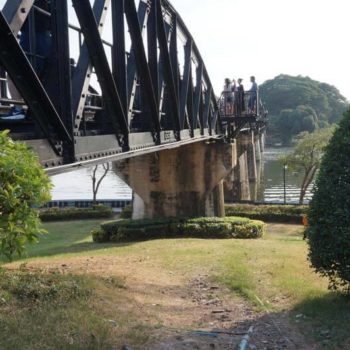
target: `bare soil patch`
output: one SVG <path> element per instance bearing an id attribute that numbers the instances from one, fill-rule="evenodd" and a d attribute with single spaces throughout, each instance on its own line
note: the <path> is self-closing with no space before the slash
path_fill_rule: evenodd
<path id="1" fill-rule="evenodd" d="M 234 349 L 251 327 L 253 327 L 248 349 L 313 349 L 312 345 L 307 345 L 304 338 L 289 321 L 288 313 L 281 313 L 271 314 L 256 311 L 241 298 L 235 295 L 227 288 L 210 281 L 207 271 L 186 272 L 170 271 L 158 264 L 155 260 L 140 258 L 136 256 L 86 256 L 84 257 L 58 258 L 47 260 L 35 260 L 26 264 L 26 269 L 58 270 L 63 273 L 84 274 L 90 274 L 106 277 L 118 276 L 124 278 L 126 288 L 123 292 L 131 302 L 127 305 L 109 303 L 108 307 L 117 313 L 121 309 L 126 310 L 143 324 L 147 326 L 147 330 L 150 334 L 149 341 L 141 346 L 132 344 L 125 344 L 127 349 Z M 9 268 L 19 268 L 19 263 L 9 265 Z"/>

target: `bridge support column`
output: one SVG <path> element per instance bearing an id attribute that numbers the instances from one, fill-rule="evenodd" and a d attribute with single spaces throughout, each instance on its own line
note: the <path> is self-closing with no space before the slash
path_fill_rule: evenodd
<path id="1" fill-rule="evenodd" d="M 254 141 L 255 153 L 256 161 L 258 162 L 262 161 L 262 153 L 260 141 L 260 135 L 258 133 L 254 133 Z"/>
<path id="2" fill-rule="evenodd" d="M 251 135 L 240 134 L 237 139 L 235 144 L 236 148 L 236 152 L 237 162 L 233 170 L 225 180 L 225 200 L 228 202 L 234 202 L 244 200 L 250 200 L 251 196 L 250 195 L 249 170 L 248 152 L 249 146 L 251 150 Z"/>
<path id="3" fill-rule="evenodd" d="M 265 146 L 266 132 L 262 132 L 260 135 L 259 139 L 260 145 L 260 149 L 262 154 L 265 150 Z"/>
<path id="4" fill-rule="evenodd" d="M 246 135 L 243 135 L 242 139 L 242 143 L 243 142 L 247 143 L 247 151 L 248 167 L 248 171 L 249 181 L 254 183 L 257 179 L 257 166 L 256 151 L 255 144 L 254 131 L 252 131 Z"/>
<path id="5" fill-rule="evenodd" d="M 204 216 L 224 215 L 224 201 L 222 181 L 232 170 L 234 165 L 235 155 L 232 144 L 198 142 L 189 145 L 128 159 L 114 163 L 114 171 L 134 190 L 134 207 L 133 218 L 143 218 L 189 216 L 191 217 Z"/>

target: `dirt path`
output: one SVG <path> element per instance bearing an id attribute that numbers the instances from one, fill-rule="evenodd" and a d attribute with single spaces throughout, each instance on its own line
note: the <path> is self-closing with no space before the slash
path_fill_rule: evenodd
<path id="1" fill-rule="evenodd" d="M 241 298 L 234 295 L 225 287 L 210 283 L 207 271 L 199 271 L 190 273 L 172 272 L 161 267 L 154 261 L 136 257 L 92 256 L 90 257 L 74 257 L 62 260 L 56 259 L 48 261 L 37 260 L 29 263 L 25 266 L 30 269 L 59 270 L 63 273 L 90 274 L 107 277 L 116 276 L 125 278 L 127 288 L 125 292 L 129 299 L 133 300 L 133 304 L 129 306 L 130 312 L 137 315 L 142 323 L 150 325 L 152 334 L 151 340 L 140 349 L 231 349 L 235 349 L 244 335 L 253 327 L 248 348 L 252 350 L 287 349 L 313 349 L 305 345 L 302 337 L 289 322 L 288 314 L 280 314 L 272 315 L 265 313 L 257 313 Z M 17 268 L 18 264 L 11 264 L 10 268 Z M 124 349 L 136 349 L 131 346 Z M 115 305 L 116 309 L 123 306 Z"/>

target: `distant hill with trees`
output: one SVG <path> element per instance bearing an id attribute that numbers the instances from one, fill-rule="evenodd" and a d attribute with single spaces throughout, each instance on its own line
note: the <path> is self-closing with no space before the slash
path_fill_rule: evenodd
<path id="1" fill-rule="evenodd" d="M 340 120 L 345 110 L 349 107 L 349 103 L 336 87 L 328 84 L 313 80 L 308 77 L 299 76 L 279 75 L 273 79 L 265 82 L 259 87 L 260 95 L 269 112 L 269 136 L 270 142 L 276 143 L 281 142 L 285 145 L 289 145 L 294 137 L 298 134 L 305 131 L 312 132 L 317 129 L 326 127 Z"/>

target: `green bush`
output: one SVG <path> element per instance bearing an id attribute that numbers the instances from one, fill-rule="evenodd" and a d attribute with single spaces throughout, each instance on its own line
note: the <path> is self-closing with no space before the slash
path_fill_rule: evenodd
<path id="1" fill-rule="evenodd" d="M 132 205 L 129 205 L 125 206 L 122 210 L 120 214 L 120 218 L 123 219 L 130 219 L 132 218 L 132 214 L 133 208 L 132 210 Z"/>
<path id="2" fill-rule="evenodd" d="M 21 255 L 25 249 L 26 243 L 36 242 L 39 235 L 45 232 L 41 229 L 40 222 L 36 208 L 44 204 L 50 200 L 50 196 L 51 182 L 39 162 L 36 154 L 30 150 L 24 143 L 14 142 L 8 137 L 8 131 L 1 131 L 0 134 L 0 254 L 10 258 L 14 255 Z"/>
<path id="3" fill-rule="evenodd" d="M 159 238 L 189 237 L 196 238 L 259 238 L 264 234 L 265 228 L 265 224 L 260 221 L 253 221 L 246 218 L 234 217 L 226 218 L 196 218 L 192 219 L 180 218 L 145 220 L 119 220 L 106 222 L 101 225 L 101 230 L 93 231 L 92 234 L 94 242 L 114 242 L 143 240 Z"/>
<path id="4" fill-rule="evenodd" d="M 245 224 L 241 225 L 234 224 L 233 226 L 234 238 L 257 238 L 261 237 L 261 221 L 254 220 Z"/>
<path id="5" fill-rule="evenodd" d="M 307 215 L 308 209 L 308 205 L 265 205 L 237 204 L 229 204 L 225 206 L 225 210 L 226 216 L 241 216 L 246 217 L 252 219 L 262 220 L 266 222 L 276 222 L 293 223 L 302 224 L 302 216 Z"/>
<path id="6" fill-rule="evenodd" d="M 350 142 L 349 136 L 350 124 L 350 110 L 344 114 L 344 117 L 325 151 L 318 177 L 315 184 L 315 189 L 313 198 L 310 204 L 309 221 L 309 227 L 306 231 L 309 247 L 309 258 L 316 271 L 329 279 L 329 287 L 332 289 L 340 289 L 350 293 L 350 190 L 350 154 L 349 150 Z"/>
<path id="7" fill-rule="evenodd" d="M 89 219 L 95 219 L 102 218 L 104 219 L 113 217 L 113 213 L 112 208 L 102 205 L 97 205 L 90 208 L 78 208 L 72 207 L 64 208 L 54 207 L 46 209 L 41 209 L 39 214 L 42 221 L 55 221 L 66 220 Z"/>
<path id="8" fill-rule="evenodd" d="M 104 231 L 101 229 L 96 229 L 91 231 L 92 237 L 94 242 L 101 243 L 108 241 L 109 238 L 105 231 Z"/>

